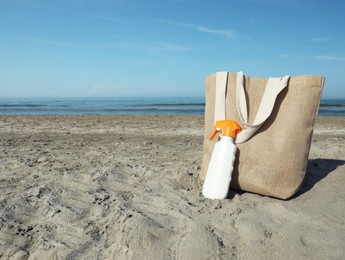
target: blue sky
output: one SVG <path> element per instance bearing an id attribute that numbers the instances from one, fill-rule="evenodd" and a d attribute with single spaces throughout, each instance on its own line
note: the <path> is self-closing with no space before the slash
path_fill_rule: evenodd
<path id="1" fill-rule="evenodd" d="M 242 71 L 249 76 L 260 77 L 313 74 L 326 76 L 323 98 L 345 97 L 345 14 L 345 0 L 323 0 L 24 0 L 0 0 L 0 97 L 84 97 L 153 96 L 200 97 L 204 95 L 204 78 L 209 74 L 219 71 Z"/>

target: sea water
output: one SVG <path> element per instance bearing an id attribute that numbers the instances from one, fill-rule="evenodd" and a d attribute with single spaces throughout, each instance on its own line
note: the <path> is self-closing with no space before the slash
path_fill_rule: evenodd
<path id="1" fill-rule="evenodd" d="M 0 115 L 21 115 L 25 114 L 38 115 L 43 115 L 56 114 L 60 115 L 65 114 L 107 114 L 130 115 L 200 115 L 204 113 L 205 102 L 204 98 L 198 98 L 40 98 L 0 99 Z"/>
<path id="2" fill-rule="evenodd" d="M 130 115 L 200 115 L 204 114 L 205 108 L 205 101 L 204 97 L 183 98 L 174 98 L 170 97 L 168 98 L 17 98 L 0 98 L 0 115 L 22 115 L 29 114 L 33 115 L 64 114 L 107 114 Z M 320 105 L 318 114 L 324 116 L 345 116 L 345 99 L 322 99 Z"/>
<path id="3" fill-rule="evenodd" d="M 345 116 L 345 99 L 322 99 L 320 103 L 319 111 L 318 114 L 322 116 Z"/>

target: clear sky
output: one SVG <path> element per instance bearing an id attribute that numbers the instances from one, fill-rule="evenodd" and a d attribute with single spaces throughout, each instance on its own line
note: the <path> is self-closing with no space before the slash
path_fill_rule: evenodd
<path id="1" fill-rule="evenodd" d="M 0 0 L 0 97 L 86 97 L 151 96 L 202 97 L 204 93 L 204 78 L 209 74 L 219 71 L 242 71 L 249 76 L 260 77 L 314 74 L 326 76 L 323 98 L 345 97 L 345 1 L 341 0 Z"/>

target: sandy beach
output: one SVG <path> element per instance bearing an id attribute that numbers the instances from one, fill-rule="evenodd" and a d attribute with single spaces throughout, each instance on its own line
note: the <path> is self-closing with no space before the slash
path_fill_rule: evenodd
<path id="1" fill-rule="evenodd" d="M 306 177 L 300 191 L 292 198 L 286 201 L 239 191 L 230 191 L 230 200 L 207 200 L 201 194 L 202 183 L 198 180 L 203 152 L 204 116 L 0 116 L 0 259 L 221 259 L 345 259 L 345 117 L 317 117 Z"/>

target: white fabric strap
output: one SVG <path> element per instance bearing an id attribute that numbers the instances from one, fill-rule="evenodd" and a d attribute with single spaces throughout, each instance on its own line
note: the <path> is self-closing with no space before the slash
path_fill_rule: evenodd
<path id="1" fill-rule="evenodd" d="M 236 105 L 238 114 L 241 121 L 245 127 L 236 137 L 236 143 L 242 143 L 246 141 L 253 136 L 256 131 L 260 128 L 271 114 L 273 110 L 276 99 L 279 93 L 288 85 L 288 81 L 291 76 L 286 76 L 282 78 L 269 78 L 263 96 L 261 100 L 260 105 L 254 120 L 253 124 L 248 124 L 248 116 L 246 99 L 243 82 L 244 78 L 243 72 L 237 73 L 236 88 Z"/>
<path id="2" fill-rule="evenodd" d="M 226 90 L 227 82 L 228 72 L 217 72 L 216 75 L 216 84 L 215 103 L 215 104 L 214 124 L 219 120 L 225 120 L 225 106 Z"/>
<path id="3" fill-rule="evenodd" d="M 246 97 L 243 84 L 244 78 L 243 72 L 238 72 L 236 82 L 236 106 L 239 117 L 245 128 L 239 133 L 236 138 L 235 143 L 242 143 L 246 141 L 255 134 L 255 133 L 264 123 L 271 114 L 273 110 L 276 99 L 279 93 L 287 86 L 290 76 L 286 76 L 282 78 L 269 78 L 268 82 L 263 95 L 261 102 L 254 120 L 253 124 L 248 124 L 248 115 Z M 219 120 L 225 120 L 225 103 L 227 80 L 228 76 L 228 72 L 216 72 L 216 83 L 215 106 L 214 123 Z"/>

